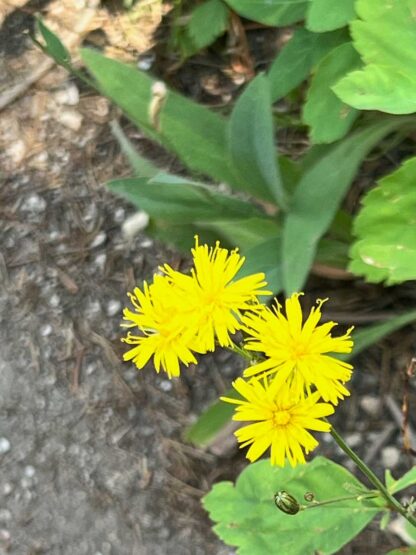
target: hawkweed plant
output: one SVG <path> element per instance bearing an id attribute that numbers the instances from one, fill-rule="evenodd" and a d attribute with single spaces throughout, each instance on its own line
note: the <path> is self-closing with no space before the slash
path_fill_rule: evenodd
<path id="1" fill-rule="evenodd" d="M 400 503 L 392 494 L 401 489 L 393 479 L 385 485 L 347 444 L 326 418 L 333 414 L 340 401 L 351 394 L 346 387 L 352 376 L 353 365 L 339 359 L 338 355 L 350 354 L 353 348 L 352 328 L 342 335 L 333 335 L 336 322 L 321 323 L 322 307 L 327 299 L 319 300 L 304 320 L 300 299 L 303 293 L 294 293 L 285 302 L 284 309 L 277 301 L 270 308 L 261 302 L 261 298 L 271 296 L 262 272 L 238 278 L 238 273 L 245 261 L 236 249 L 230 252 L 218 243 L 213 247 L 200 244 L 197 236 L 192 251 L 193 266 L 188 273 L 181 273 L 165 263 L 149 285 L 145 281 L 141 290 L 138 286 L 129 295 L 132 307 L 124 309 L 124 327 L 133 328 L 122 340 L 133 348 L 124 353 L 124 360 L 133 362 L 140 370 L 153 358 L 154 370 L 165 372 L 169 378 L 180 377 L 181 365 L 197 364 L 198 356 L 214 351 L 217 346 L 228 348 L 242 356 L 250 363 L 241 376 L 235 380 L 229 393 L 221 397 L 221 401 L 236 406 L 232 418 L 241 425 L 234 433 L 241 448 L 247 448 L 246 457 L 252 463 L 268 453 L 271 483 L 280 475 L 271 469 L 278 467 L 283 476 L 292 468 L 290 479 L 304 480 L 298 467 L 314 465 L 305 459 L 319 444 L 313 432 L 329 432 L 337 444 L 365 475 L 374 488 L 370 490 L 363 485 L 345 481 L 340 490 L 349 494 L 317 500 L 321 493 L 313 471 L 305 485 L 313 484 L 315 491 L 303 494 L 306 504 L 302 504 L 286 487 L 290 480 L 279 481 L 279 490 L 269 497 L 270 506 L 277 506 L 286 517 L 321 507 L 325 513 L 338 506 L 351 514 L 361 511 L 373 516 L 379 512 L 395 511 L 403 516 L 410 526 L 416 526 L 414 503 Z M 216 521 L 215 492 L 216 485 L 203 501 Z M 234 545 L 242 545 L 241 539 L 231 538 L 218 527 L 214 528 L 222 538 Z M 238 330 L 245 339 L 240 345 L 233 340 Z M 288 555 L 302 552 L 294 548 L 284 552 Z M 258 537 L 262 542 L 265 531 L 258 529 Z M 276 533 L 282 522 L 276 518 Z M 250 533 L 240 526 L 243 537 Z M 406 486 L 416 482 L 416 475 L 413 482 L 407 478 Z M 323 553 L 333 553 L 331 546 Z M 330 467 L 328 473 L 340 471 Z"/>

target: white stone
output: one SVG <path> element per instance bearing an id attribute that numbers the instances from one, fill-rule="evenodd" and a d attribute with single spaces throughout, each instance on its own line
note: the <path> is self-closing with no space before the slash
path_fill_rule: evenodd
<path id="1" fill-rule="evenodd" d="M 10 442 L 7 438 L 3 437 L 1 437 L 0 440 L 0 454 L 4 454 L 8 452 L 10 450 L 11 446 Z"/>
<path id="2" fill-rule="evenodd" d="M 31 478 L 35 475 L 36 471 L 34 467 L 31 465 L 27 465 L 24 469 L 24 473 L 26 477 Z"/>
<path id="3" fill-rule="evenodd" d="M 80 113 L 75 110 L 71 109 L 67 109 L 65 110 L 61 110 L 57 113 L 56 117 L 57 121 L 66 127 L 74 131 L 80 130 L 82 123 L 83 117 Z"/>
<path id="4" fill-rule="evenodd" d="M 390 469 L 396 467 L 400 460 L 400 453 L 399 449 L 393 446 L 387 446 L 382 449 L 381 454 L 382 464 L 385 468 Z"/>
<path id="5" fill-rule="evenodd" d="M 139 211 L 134 214 L 126 219 L 122 226 L 122 233 L 126 239 L 130 239 L 134 237 L 138 232 L 146 228 L 149 222 L 149 215 L 145 212 Z"/>
<path id="6" fill-rule="evenodd" d="M 361 398 L 360 402 L 360 406 L 365 412 L 371 416 L 376 416 L 378 413 L 380 409 L 380 399 L 377 397 L 370 395 L 366 395 Z"/>
<path id="7" fill-rule="evenodd" d="M 121 311 L 121 302 L 117 300 L 112 300 L 108 302 L 107 309 L 106 311 L 108 316 L 114 316 Z"/>
<path id="8" fill-rule="evenodd" d="M 101 245 L 105 242 L 106 238 L 106 234 L 103 230 L 96 235 L 91 244 L 90 247 L 93 248 L 97 247 Z"/>

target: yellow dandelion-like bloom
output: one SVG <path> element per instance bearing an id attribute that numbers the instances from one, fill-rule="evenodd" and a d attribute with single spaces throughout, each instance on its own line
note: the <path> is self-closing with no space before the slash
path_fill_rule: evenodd
<path id="1" fill-rule="evenodd" d="M 233 420 L 251 423 L 239 429 L 235 433 L 241 448 L 249 446 L 246 456 L 253 463 L 270 447 L 270 457 L 272 465 L 284 466 L 287 459 L 292 467 L 305 462 L 305 455 L 311 452 L 319 443 L 307 430 L 326 432 L 330 430 L 330 424 L 320 419 L 333 413 L 334 409 L 331 404 L 318 402 L 320 396 L 317 392 L 305 397 L 295 397 L 288 383 L 280 385 L 276 379 L 253 379 L 248 382 L 239 377 L 232 385 L 243 399 L 237 399 L 222 397 L 222 400 L 237 405 Z"/>
<path id="2" fill-rule="evenodd" d="M 190 348 L 190 343 L 192 339 L 192 331 L 186 329 L 184 318 L 180 315 L 180 307 L 177 303 L 177 296 L 171 283 L 165 276 L 155 275 L 153 283 L 149 285 L 144 281 L 143 292 L 138 288 L 134 288 L 134 293 L 129 296 L 135 310 L 124 309 L 123 315 L 128 324 L 121 324 L 125 327 L 135 327 L 139 329 L 140 335 L 133 335 L 130 331 L 122 341 L 131 345 L 136 345 L 132 349 L 125 353 L 123 357 L 125 361 L 132 360 L 139 369 L 143 368 L 153 355 L 155 369 L 158 373 L 161 368 L 167 373 L 169 378 L 180 376 L 180 362 L 186 365 L 197 362 Z"/>
<path id="3" fill-rule="evenodd" d="M 289 383 L 295 395 L 300 396 L 311 392 L 314 386 L 324 400 L 336 405 L 339 399 L 349 395 L 349 391 L 344 387 L 344 383 L 350 380 L 353 366 L 326 353 L 351 353 L 353 342 L 350 335 L 353 328 L 349 329 L 346 334 L 338 337 L 332 337 L 330 332 L 337 323 L 331 322 L 318 325 L 321 315 L 321 307 L 324 301 L 318 301 L 316 306 L 312 308 L 309 316 L 303 324 L 302 319 L 302 312 L 298 294 L 294 294 L 285 302 L 286 316 L 282 315 L 281 308 L 278 304 L 271 309 L 265 307 L 260 311 L 246 314 L 243 319 L 245 330 L 248 334 L 246 348 L 253 351 L 264 353 L 266 359 L 250 367 L 243 373 L 246 378 L 263 372 L 270 374 L 276 372 L 277 384 Z"/>
<path id="4" fill-rule="evenodd" d="M 241 329 L 241 321 L 242 311 L 253 307 L 258 301 L 257 297 L 261 295 L 270 295 L 271 292 L 261 289 L 267 285 L 264 273 L 258 273 L 235 280 L 235 277 L 245 260 L 236 249 L 230 252 L 226 249 L 220 247 L 219 242 L 213 247 L 198 244 L 197 236 L 195 246 L 192 250 L 194 266 L 191 271 L 191 275 L 186 275 L 173 269 L 166 264 L 162 269 L 179 292 L 184 309 L 183 316 L 187 321 L 187 325 L 194 328 L 194 338 L 193 349 L 201 353 L 215 350 L 215 338 L 221 346 L 232 346 L 230 335 Z"/>

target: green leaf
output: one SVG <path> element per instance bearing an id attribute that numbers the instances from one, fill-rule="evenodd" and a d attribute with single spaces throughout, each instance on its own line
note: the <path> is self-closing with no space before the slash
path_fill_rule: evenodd
<path id="1" fill-rule="evenodd" d="M 199 416 L 198 420 L 185 431 L 184 438 L 187 441 L 199 446 L 203 446 L 209 444 L 212 440 L 230 421 L 234 411 L 234 405 L 219 400 L 214 403 L 204 412 Z M 233 398 L 240 398 L 239 394 L 234 389 L 230 389 L 223 395 Z"/>
<path id="2" fill-rule="evenodd" d="M 307 14 L 306 23 L 306 28 L 317 33 L 334 30 L 347 25 L 355 16 L 355 10 L 354 8 L 355 0 L 337 0 L 336 6 L 335 8 L 333 0 L 311 0 Z"/>
<path id="3" fill-rule="evenodd" d="M 60 40 L 43 22 L 41 18 L 36 19 L 37 28 L 43 39 L 45 44 L 36 43 L 61 66 L 68 67 L 71 60 L 70 53 Z"/>
<path id="4" fill-rule="evenodd" d="M 370 346 L 376 343 L 388 335 L 408 324 L 416 321 L 416 309 L 397 316 L 396 316 L 381 323 L 370 326 L 366 328 L 360 329 L 354 333 L 354 348 L 352 353 L 347 355 L 339 355 L 339 358 L 346 361 L 356 356 Z"/>
<path id="5" fill-rule="evenodd" d="M 245 90 L 236 103 L 231 115 L 228 128 L 229 143 L 229 150 L 232 162 L 241 179 L 246 185 L 246 189 L 253 195 L 267 200 L 276 202 L 280 207 L 285 207 L 287 202 L 276 161 L 276 148 L 274 144 L 274 131 L 271 110 L 271 102 L 269 84 L 265 76 L 259 74 Z"/>
<path id="6" fill-rule="evenodd" d="M 374 282 L 385 281 L 387 285 L 416 279 L 416 228 L 415 224 L 416 204 L 416 157 L 406 161 L 398 170 L 380 180 L 378 187 L 372 190 L 364 197 L 362 209 L 355 220 L 353 232 L 357 238 L 351 249 L 350 254 L 352 259 L 349 269 L 355 274 L 364 276 L 367 281 Z"/>
<path id="7" fill-rule="evenodd" d="M 192 12 L 187 28 L 188 33 L 197 50 L 204 48 L 212 43 L 218 37 L 225 32 L 228 24 L 229 10 L 226 5 L 222 0 L 207 0 L 195 8 Z"/>
<path id="8" fill-rule="evenodd" d="M 128 160 L 134 175 L 137 177 L 152 177 L 159 173 L 160 170 L 147 159 L 139 154 L 124 133 L 121 127 L 115 119 L 110 124 L 111 131 L 117 140 L 123 153 Z"/>
<path id="9" fill-rule="evenodd" d="M 303 121 L 310 126 L 310 137 L 313 143 L 330 143 L 343 137 L 349 130 L 359 113 L 341 101 L 334 93 L 331 88 L 342 75 L 362 65 L 358 54 L 351 43 L 344 43 L 331 51 L 318 65 L 308 90 L 306 102 L 303 111 Z"/>
<path id="10" fill-rule="evenodd" d="M 357 0 L 356 11 L 361 19 L 351 23 L 351 29 L 354 45 L 367 65 L 363 70 L 350 73 L 335 85 L 333 90 L 344 102 L 358 109 L 378 110 L 394 114 L 404 114 L 416 112 L 416 78 L 415 74 L 416 60 L 416 27 L 414 23 L 414 16 L 416 8 L 416 0 L 397 1 L 385 0 Z"/>
<path id="11" fill-rule="evenodd" d="M 268 73 L 270 84 L 272 101 L 275 102 L 283 97 L 300 84 L 307 78 L 311 69 L 325 56 L 334 48 L 348 39 L 348 33 L 344 30 L 320 34 L 312 33 L 302 28 L 296 29 L 292 37 L 281 50 L 271 66 Z"/>
<path id="12" fill-rule="evenodd" d="M 280 224 L 274 219 L 263 217 L 254 217 L 244 220 L 220 220 L 216 222 L 205 222 L 204 225 L 210 229 L 217 229 L 226 240 L 226 242 L 234 248 L 236 246 L 240 248 L 241 252 L 245 255 L 248 250 L 260 244 L 270 238 L 275 236 L 280 233 Z"/>
<path id="13" fill-rule="evenodd" d="M 416 484 L 416 466 L 415 466 L 406 473 L 399 479 L 394 481 L 394 483 L 389 486 L 390 493 L 395 494 L 411 486 Z"/>
<path id="14" fill-rule="evenodd" d="M 237 187 L 239 183 L 230 167 L 229 161 L 225 155 L 226 149 L 226 121 L 213 112 L 171 91 L 168 91 L 160 111 L 160 132 L 152 124 L 148 115 L 152 99 L 152 86 L 154 82 L 149 76 L 128 65 L 105 57 L 89 48 L 81 51 L 83 60 L 96 79 L 101 92 L 113 100 L 135 124 L 142 128 L 150 138 L 157 140 L 176 153 L 191 170 L 207 174 L 217 180 L 226 182 Z"/>
<path id="15" fill-rule="evenodd" d="M 308 2 L 299 0 L 225 0 L 228 5 L 236 12 L 244 17 L 267 25 L 279 27 L 289 25 L 305 18 Z"/>
<path id="16" fill-rule="evenodd" d="M 279 553 L 287 555 L 315 555 L 318 551 L 323 555 L 335 553 L 366 526 L 381 509 L 369 501 L 363 503 L 348 501 L 340 502 L 331 509 L 325 508 L 318 508 L 302 511 L 295 515 L 287 515 L 278 510 L 273 502 L 274 494 L 280 490 L 285 490 L 301 503 L 305 503 L 303 497 L 306 492 L 313 492 L 318 501 L 327 500 L 351 495 L 351 490 L 368 491 L 357 479 L 344 468 L 323 457 L 316 457 L 312 462 L 292 468 L 288 466 L 281 468 L 271 466 L 269 461 L 262 461 L 248 465 L 238 478 L 235 486 L 230 482 L 221 482 L 214 485 L 212 489 L 203 499 L 203 505 L 210 514 L 210 518 L 215 522 L 214 531 L 228 545 L 237 546 L 239 555 L 263 555 L 267 553 Z"/>
<path id="17" fill-rule="evenodd" d="M 328 228 L 336 213 L 343 198 L 355 176 L 357 169 L 367 154 L 384 136 L 404 123 L 396 118 L 382 120 L 356 132 L 328 148 L 324 149 L 322 155 L 304 174 L 300 181 L 292 198 L 291 207 L 284 224 L 283 233 L 282 256 L 282 268 L 284 287 L 287 294 L 301 290 L 304 284 L 315 255 L 318 241 Z"/>
<path id="18" fill-rule="evenodd" d="M 385 555 L 416 555 L 416 547 L 401 547 L 390 551 Z"/>
<path id="19" fill-rule="evenodd" d="M 182 177 L 159 173 L 151 179 L 141 178 L 128 178 L 111 181 L 108 186 L 112 191 L 122 196 L 146 212 L 153 218 L 161 219 L 169 222 L 185 224 L 200 221 L 224 220 L 241 219 L 257 216 L 267 218 L 253 205 L 236 198 L 230 197 L 218 192 L 212 187 L 189 181 Z"/>
<path id="20" fill-rule="evenodd" d="M 244 252 L 246 259 L 244 264 L 238 274 L 238 278 L 250 275 L 259 272 L 264 272 L 266 277 L 267 284 L 267 288 L 275 294 L 279 293 L 282 288 L 282 282 L 279 255 L 281 238 L 279 234 L 256 245 L 250 249 Z M 265 300 L 263 296 L 263 301 Z"/>

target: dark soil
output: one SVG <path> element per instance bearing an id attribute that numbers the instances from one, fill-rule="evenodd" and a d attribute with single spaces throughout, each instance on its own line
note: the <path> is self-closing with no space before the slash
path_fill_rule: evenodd
<path id="1" fill-rule="evenodd" d="M 129 171 L 109 130 L 108 121 L 119 114 L 89 90 L 73 104 L 62 102 L 63 95 L 74 95 L 74 84 L 64 73 L 56 69 L 0 115 L 2 134 L 0 208 L 1 225 L 0 296 L 0 554 L 105 555 L 223 555 L 235 553 L 212 534 L 210 522 L 199 500 L 217 480 L 234 480 L 247 463 L 233 441 L 226 441 L 214 451 L 198 449 L 182 440 L 184 429 L 223 392 L 241 369 L 241 362 L 224 350 L 203 358 L 198 366 L 184 371 L 181 379 L 170 381 L 149 367 L 138 373 L 133 366 L 121 362 L 122 352 L 120 322 L 127 291 L 152 275 L 164 261 L 186 268 L 187 260 L 141 233 L 128 239 L 122 232 L 122 225 L 135 210 L 105 190 L 105 181 Z M 408 327 L 362 355 L 357 362 L 351 397 L 340 405 L 333 422 L 381 477 L 386 465 L 398 476 L 415 462 L 401 451 L 400 411 L 403 372 L 414 353 L 414 329 Z M 330 297 L 327 316 L 346 326 L 377 321 L 415 305 L 414 287 L 384 288 L 314 277 L 308 282 L 309 303 L 317 297 Z M 390 531 L 381 533 L 375 521 L 340 554 L 382 554 L 403 543 Z M 176 163 L 170 156 L 152 148 L 137 131 L 127 128 L 134 142 L 165 167 Z M 338 462 L 347 462 L 329 437 L 323 436 L 319 452 Z M 74 123 L 81 114 L 81 127 L 74 129 L 56 115 L 66 110 Z M 194 61 L 181 71 L 191 80 L 194 71 L 197 90 L 200 77 Z M 414 388 L 410 390 L 412 407 L 416 406 Z M 13 27 L 12 39 L 20 29 Z"/>

